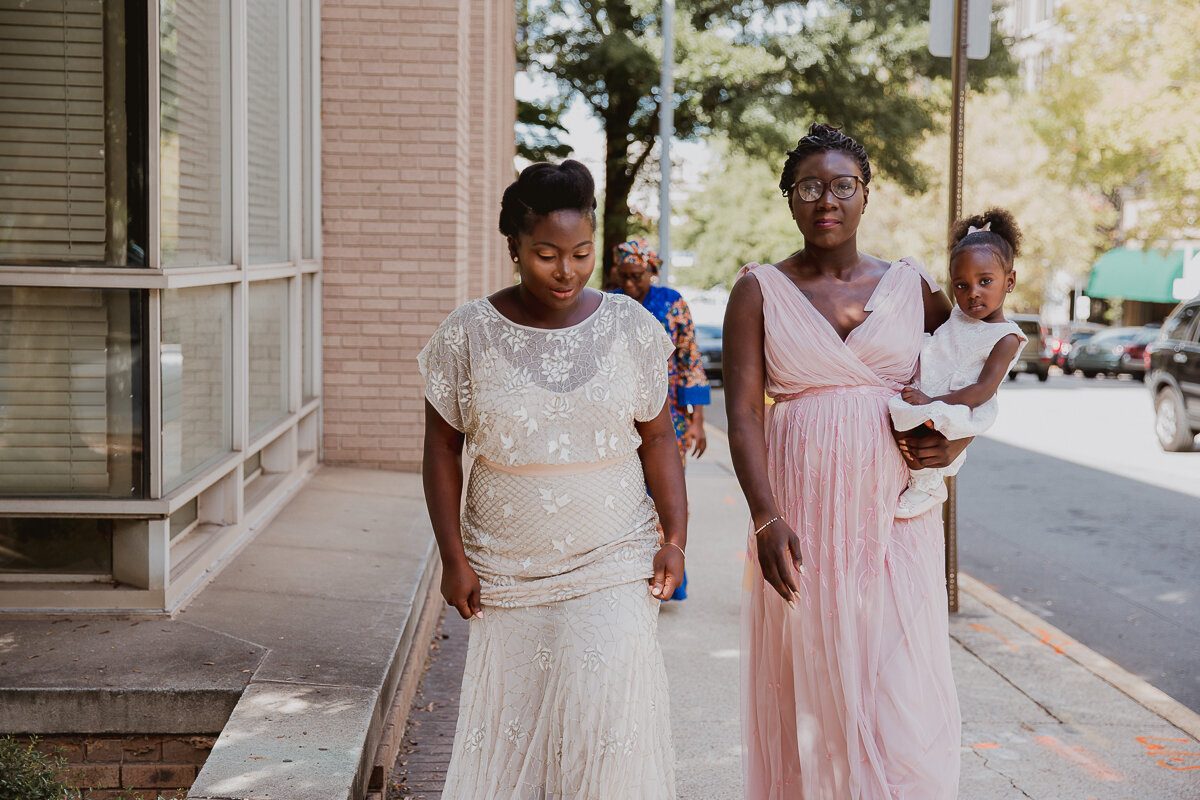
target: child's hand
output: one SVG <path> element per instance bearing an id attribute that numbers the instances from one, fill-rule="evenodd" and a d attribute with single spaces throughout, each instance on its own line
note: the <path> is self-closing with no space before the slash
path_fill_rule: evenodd
<path id="1" fill-rule="evenodd" d="M 903 400 L 912 405 L 924 405 L 932 402 L 931 398 L 915 387 L 910 386 L 901 389 L 901 396 Z"/>

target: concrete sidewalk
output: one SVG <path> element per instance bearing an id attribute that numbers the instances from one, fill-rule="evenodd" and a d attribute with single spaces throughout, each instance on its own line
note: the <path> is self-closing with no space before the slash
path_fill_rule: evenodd
<path id="1" fill-rule="evenodd" d="M 960 797 L 966 800 L 1200 800 L 1200 716 L 973 579 L 960 576 L 960 612 L 951 618 L 952 658 L 963 717 L 963 755 Z M 732 470 L 727 442 L 721 431 L 708 427 L 709 452 L 688 464 L 691 521 L 688 547 L 689 601 L 664 605 L 659 628 L 671 679 L 673 727 L 677 753 L 677 781 L 680 798 L 713 800 L 742 799 L 738 694 L 740 600 L 748 512 Z"/>

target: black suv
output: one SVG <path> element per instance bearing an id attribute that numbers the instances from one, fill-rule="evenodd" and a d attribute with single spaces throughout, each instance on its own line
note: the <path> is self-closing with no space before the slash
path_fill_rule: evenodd
<path id="1" fill-rule="evenodd" d="M 1178 306 L 1164 323 L 1160 337 L 1147 348 L 1147 362 L 1148 374 L 1146 380 L 1155 406 L 1155 431 L 1161 447 L 1169 451 L 1185 451 L 1191 449 L 1195 435 L 1200 432 L 1200 296 Z"/>

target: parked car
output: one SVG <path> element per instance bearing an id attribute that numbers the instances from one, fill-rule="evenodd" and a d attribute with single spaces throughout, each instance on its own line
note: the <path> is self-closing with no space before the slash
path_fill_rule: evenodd
<path id="1" fill-rule="evenodd" d="M 1074 321 L 1057 326 L 1051 330 L 1051 337 L 1048 342 L 1047 348 L 1051 355 L 1051 364 L 1068 372 L 1067 365 L 1070 354 L 1082 340 L 1086 339 L 1098 331 L 1104 329 L 1104 326 L 1084 321 Z"/>
<path id="2" fill-rule="evenodd" d="M 1147 348 L 1148 355 L 1144 360 L 1148 370 L 1146 381 L 1155 407 L 1155 432 L 1161 447 L 1169 451 L 1191 450 L 1195 435 L 1200 432 L 1200 296 L 1179 305 L 1162 325 L 1160 337 Z"/>
<path id="3" fill-rule="evenodd" d="M 1126 327 L 1112 328 L 1095 334 L 1082 343 L 1072 355 L 1071 364 L 1074 369 L 1081 372 L 1085 378 L 1094 378 L 1100 374 L 1118 375 L 1127 373 L 1139 381 L 1145 379 L 1146 370 L 1144 365 L 1143 352 L 1146 346 L 1160 335 L 1160 327 Z"/>
<path id="4" fill-rule="evenodd" d="M 1071 334 L 1064 346 L 1065 351 L 1060 366 L 1065 374 L 1069 375 L 1075 373 L 1074 358 L 1086 341 L 1100 331 L 1096 331 L 1081 331 Z"/>
<path id="5" fill-rule="evenodd" d="M 1009 380 L 1015 380 L 1018 373 L 1027 373 L 1036 374 L 1039 381 L 1046 381 L 1049 375 L 1050 355 L 1046 345 L 1046 332 L 1038 315 L 1026 314 L 1008 314 L 1007 319 L 1016 323 L 1028 339 L 1020 353 L 1017 362 L 1009 373 Z"/>
<path id="6" fill-rule="evenodd" d="M 700 351 L 702 364 L 706 375 L 710 381 L 720 383 L 722 379 L 722 327 L 718 325 L 706 324 L 696 324 L 695 328 L 697 344 Z"/>

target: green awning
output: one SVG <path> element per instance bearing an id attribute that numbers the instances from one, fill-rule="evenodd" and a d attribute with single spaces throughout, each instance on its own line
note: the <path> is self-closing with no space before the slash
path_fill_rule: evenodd
<path id="1" fill-rule="evenodd" d="M 1183 265 L 1183 252 L 1178 250 L 1164 252 L 1155 250 L 1145 251 L 1122 248 L 1116 248 L 1101 255 L 1092 268 L 1086 291 L 1086 296 L 1100 298 L 1118 298 L 1137 301 L 1161 303 L 1177 303 L 1173 293 L 1173 281 L 1182 277 Z"/>

